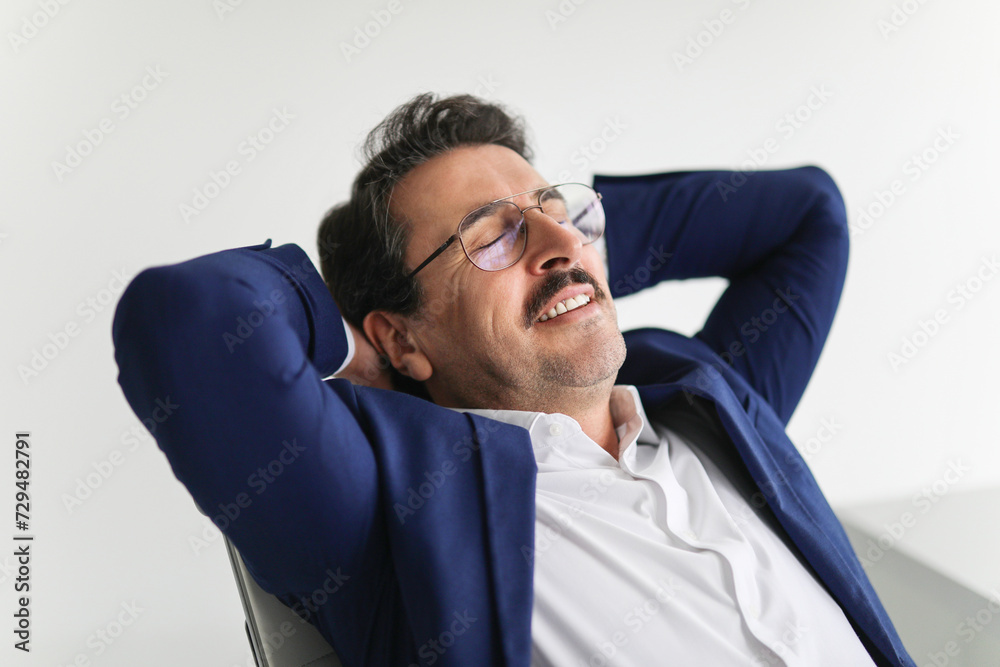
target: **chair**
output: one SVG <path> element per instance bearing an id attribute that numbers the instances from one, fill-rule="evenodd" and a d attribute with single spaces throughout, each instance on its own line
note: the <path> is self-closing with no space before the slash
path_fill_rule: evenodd
<path id="1" fill-rule="evenodd" d="M 331 646 L 313 625 L 305 621 L 276 597 L 261 589 L 246 568 L 241 556 L 227 537 L 223 535 L 246 617 L 245 628 L 257 667 L 343 667 Z"/>

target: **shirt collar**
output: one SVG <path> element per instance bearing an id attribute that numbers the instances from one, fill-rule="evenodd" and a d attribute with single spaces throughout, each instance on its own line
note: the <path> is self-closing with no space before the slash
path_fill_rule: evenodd
<path id="1" fill-rule="evenodd" d="M 658 444 L 660 439 L 647 417 L 643 407 L 636 387 L 629 385 L 616 385 L 612 391 L 611 400 L 611 410 L 620 441 L 627 446 L 630 442 L 621 438 L 624 431 L 629 439 L 635 434 L 635 441 L 640 444 Z"/>
<path id="2" fill-rule="evenodd" d="M 629 449 L 632 443 L 643 444 L 659 444 L 659 438 L 646 416 L 637 389 L 631 385 L 615 385 L 612 390 L 610 400 L 611 415 L 620 444 L 620 456 Z M 471 413 L 527 429 L 532 435 L 532 443 L 535 448 L 544 446 L 535 435 L 534 429 L 539 419 L 548 413 L 531 411 L 460 408 L 448 408 L 456 411 Z M 577 421 L 560 413 L 552 413 L 558 415 L 579 430 Z"/>

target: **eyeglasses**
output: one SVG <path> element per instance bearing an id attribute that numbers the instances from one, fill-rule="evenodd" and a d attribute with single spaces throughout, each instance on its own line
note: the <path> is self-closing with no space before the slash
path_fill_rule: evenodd
<path id="1" fill-rule="evenodd" d="M 567 226 L 580 236 L 581 242 L 586 245 L 599 239 L 605 229 L 605 214 L 601 201 L 602 196 L 588 185 L 577 183 L 565 183 L 515 194 L 491 202 L 467 214 L 458 225 L 458 230 L 408 275 L 412 277 L 459 239 L 467 257 L 476 267 L 486 271 L 497 271 L 511 266 L 520 259 L 526 246 L 527 232 L 524 215 L 526 211 L 536 208 L 562 225 Z M 522 209 L 510 199 L 524 195 L 537 193 L 536 204 Z"/>

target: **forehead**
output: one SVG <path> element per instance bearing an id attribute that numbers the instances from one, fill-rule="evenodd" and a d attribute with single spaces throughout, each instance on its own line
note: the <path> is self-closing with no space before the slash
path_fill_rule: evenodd
<path id="1" fill-rule="evenodd" d="M 413 224 L 407 255 L 411 262 L 416 258 L 430 253 L 456 230 L 461 219 L 472 210 L 490 201 L 548 185 L 527 161 L 511 149 L 493 144 L 459 147 L 429 160 L 410 171 L 394 188 L 392 196 L 393 214 L 409 221 Z"/>

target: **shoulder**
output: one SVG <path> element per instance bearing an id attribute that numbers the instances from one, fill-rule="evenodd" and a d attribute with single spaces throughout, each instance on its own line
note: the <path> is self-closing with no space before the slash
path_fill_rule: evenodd
<path id="1" fill-rule="evenodd" d="M 721 360 L 703 341 L 671 330 L 649 327 L 622 332 L 628 349 L 626 359 L 619 373 L 619 383 L 640 385 L 666 381 L 690 371 L 693 366 L 706 363 L 716 363 Z"/>

